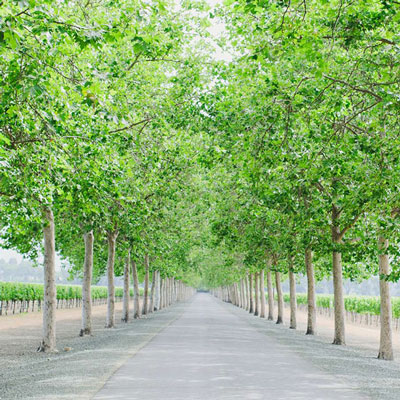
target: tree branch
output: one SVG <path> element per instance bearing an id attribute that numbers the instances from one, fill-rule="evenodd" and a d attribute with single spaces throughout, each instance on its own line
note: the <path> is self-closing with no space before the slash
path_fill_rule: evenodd
<path id="1" fill-rule="evenodd" d="M 115 133 L 123 131 L 128 130 L 134 127 L 142 124 L 146 124 L 150 122 L 151 120 L 151 118 L 147 118 L 143 120 L 138 122 L 133 123 L 130 125 L 126 127 L 117 129 L 115 130 L 109 131 L 109 133 Z"/>

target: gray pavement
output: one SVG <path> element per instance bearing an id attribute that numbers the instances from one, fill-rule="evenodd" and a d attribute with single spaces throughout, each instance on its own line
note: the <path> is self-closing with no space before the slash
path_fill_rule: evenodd
<path id="1" fill-rule="evenodd" d="M 192 301 L 188 303 L 182 316 L 157 335 L 143 348 L 126 362 L 106 383 L 93 399 L 98 400 L 112 399 L 179 400 L 200 399 L 204 400 L 225 399 L 272 399 L 342 400 L 346 399 L 359 400 L 368 398 L 359 393 L 347 382 L 322 370 L 286 346 L 280 344 L 277 340 L 262 333 L 235 313 L 229 312 L 228 305 L 222 303 L 207 294 L 197 294 Z"/>

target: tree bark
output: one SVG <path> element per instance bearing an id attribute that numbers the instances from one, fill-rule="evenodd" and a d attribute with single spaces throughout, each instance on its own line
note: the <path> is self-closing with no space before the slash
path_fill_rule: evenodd
<path id="1" fill-rule="evenodd" d="M 154 307 L 154 311 L 158 311 L 160 308 L 160 273 L 159 271 L 155 271 L 156 276 L 155 277 L 155 290 Z"/>
<path id="2" fill-rule="evenodd" d="M 38 350 L 44 352 L 57 352 L 56 345 L 56 294 L 55 271 L 55 259 L 56 255 L 55 250 L 55 233 L 54 218 L 52 210 L 46 206 L 43 211 L 43 221 L 44 225 L 43 229 L 44 241 L 44 293 L 43 316 L 43 338 Z"/>
<path id="3" fill-rule="evenodd" d="M 152 282 L 150 296 L 150 301 L 149 312 L 152 313 L 154 312 L 155 297 L 155 293 L 156 275 L 156 271 L 153 271 L 152 274 Z"/>
<path id="4" fill-rule="evenodd" d="M 297 320 L 296 316 L 297 310 L 296 287 L 295 274 L 293 270 L 293 256 L 289 256 L 289 273 L 290 295 L 290 329 L 296 329 L 297 327 Z"/>
<path id="5" fill-rule="evenodd" d="M 274 306 L 273 289 L 271 273 L 270 265 L 270 261 L 268 261 L 267 266 L 267 281 L 268 301 L 268 320 L 273 320 L 274 318 Z"/>
<path id="6" fill-rule="evenodd" d="M 160 305 L 158 309 L 161 310 L 164 308 L 164 287 L 165 283 L 163 278 L 161 278 L 161 272 L 160 274 Z"/>
<path id="7" fill-rule="evenodd" d="M 255 306 L 254 315 L 257 316 L 259 315 L 259 309 L 260 305 L 259 298 L 259 274 L 257 271 L 254 275 L 254 283 L 255 301 Z"/>
<path id="8" fill-rule="evenodd" d="M 332 255 L 333 276 L 334 292 L 334 314 L 335 330 L 333 344 L 340 345 L 345 345 L 345 318 L 344 305 L 343 288 L 342 265 L 342 254 L 334 248 Z M 338 223 L 340 212 L 335 205 L 332 205 L 332 241 L 335 247 L 341 243 L 340 229 Z"/>
<path id="9" fill-rule="evenodd" d="M 280 272 L 275 272 L 276 287 L 278 300 L 278 315 L 276 323 L 278 324 L 282 324 L 283 322 L 283 297 L 281 283 Z"/>
<path id="10" fill-rule="evenodd" d="M 313 254 L 311 249 L 307 248 L 305 251 L 305 262 L 307 278 L 307 295 L 308 311 L 307 328 L 306 335 L 314 335 L 316 332 L 316 306 L 315 283 L 314 270 L 312 258 L 313 258 Z"/>
<path id="11" fill-rule="evenodd" d="M 148 254 L 146 254 L 144 259 L 145 269 L 144 291 L 144 295 L 143 304 L 142 314 L 145 315 L 148 313 L 149 287 L 149 261 Z"/>
<path id="12" fill-rule="evenodd" d="M 345 330 L 344 307 L 343 287 L 342 268 L 342 256 L 340 252 L 333 251 L 333 272 L 334 294 L 334 313 L 335 331 L 333 344 L 340 345 L 345 345 Z"/>
<path id="13" fill-rule="evenodd" d="M 141 317 L 140 303 L 140 299 L 139 282 L 137 268 L 135 261 L 132 258 L 131 262 L 133 279 L 134 295 L 134 304 L 133 315 L 134 319 L 137 319 Z"/>
<path id="14" fill-rule="evenodd" d="M 388 244 L 388 240 L 383 237 L 379 237 L 378 242 L 378 248 L 380 252 L 379 257 L 379 269 L 380 279 L 379 283 L 380 287 L 380 304 L 381 302 L 380 310 L 381 314 L 380 335 L 380 346 L 378 356 L 379 359 L 390 360 L 394 360 L 392 338 L 392 315 L 391 300 L 389 282 L 381 277 L 386 276 L 390 273 L 390 266 L 389 257 L 387 253 Z"/>
<path id="15" fill-rule="evenodd" d="M 253 274 L 249 274 L 249 294 L 250 302 L 249 313 L 254 313 L 254 302 L 253 285 Z"/>
<path id="16" fill-rule="evenodd" d="M 260 277 L 259 281 L 260 285 L 260 316 L 261 318 L 265 318 L 266 314 L 266 307 L 265 288 L 264 272 L 263 268 L 260 272 Z"/>
<path id="17" fill-rule="evenodd" d="M 246 274 L 246 298 L 247 296 L 246 302 L 247 304 L 246 311 L 249 311 L 250 313 L 250 283 L 249 274 Z"/>
<path id="18" fill-rule="evenodd" d="M 93 268 L 93 249 L 94 239 L 93 230 L 84 234 L 85 251 L 84 268 L 84 273 L 82 285 L 82 323 L 81 327 L 80 336 L 88 335 L 92 335 L 92 308 L 91 287 Z"/>
<path id="19" fill-rule="evenodd" d="M 246 299 L 245 281 L 244 279 L 241 279 L 240 283 L 241 283 L 242 304 L 242 308 L 245 309 L 247 308 Z"/>
<path id="20" fill-rule="evenodd" d="M 130 253 L 129 250 L 125 261 L 124 270 L 123 302 L 122 321 L 123 322 L 128 322 L 129 320 L 129 315 L 130 293 Z"/>
<path id="21" fill-rule="evenodd" d="M 246 311 L 249 311 L 250 307 L 250 303 L 249 286 L 249 281 L 248 276 L 246 273 L 245 280 L 245 285 L 246 303 Z"/>
<path id="22" fill-rule="evenodd" d="M 108 288 L 107 309 L 106 328 L 113 328 L 115 325 L 115 296 L 114 273 L 115 256 L 116 246 L 116 240 L 119 232 L 115 231 L 111 232 L 107 232 L 108 246 L 107 276 L 108 280 Z"/>

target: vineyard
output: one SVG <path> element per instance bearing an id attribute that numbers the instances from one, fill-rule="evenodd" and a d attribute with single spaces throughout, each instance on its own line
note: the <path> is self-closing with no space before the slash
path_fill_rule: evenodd
<path id="1" fill-rule="evenodd" d="M 10 282 L 0 282 L 0 315 L 3 315 L 27 312 L 40 311 L 44 295 L 44 288 L 42 284 L 34 284 Z M 80 307 L 82 300 L 82 287 L 77 285 L 57 285 L 57 308 L 65 308 Z M 104 304 L 107 298 L 107 287 L 103 286 L 92 286 L 91 291 L 92 301 L 93 305 Z M 123 297 L 123 288 L 115 287 L 115 296 L 117 301 L 121 301 Z M 131 288 L 130 295 L 133 296 L 133 291 Z"/>
<path id="2" fill-rule="evenodd" d="M 344 303 L 345 309 L 348 313 L 364 315 L 380 316 L 380 298 L 377 296 L 344 296 Z M 316 306 L 321 310 L 330 311 L 334 310 L 334 295 L 316 295 Z M 400 318 L 400 297 L 391 297 L 392 312 L 392 316 L 395 320 Z M 306 294 L 296 294 L 297 305 L 307 307 L 308 302 Z M 286 293 L 283 295 L 284 303 L 290 303 L 290 294 Z M 277 301 L 277 296 L 274 297 Z"/>

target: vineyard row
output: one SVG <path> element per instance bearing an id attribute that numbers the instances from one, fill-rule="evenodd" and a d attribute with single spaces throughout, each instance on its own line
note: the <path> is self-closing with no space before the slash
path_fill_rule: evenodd
<path id="1" fill-rule="evenodd" d="M 43 284 L 33 284 L 9 282 L 0 282 L 0 315 L 4 315 L 28 312 L 40 311 L 42 306 L 44 292 Z M 57 308 L 67 308 L 80 307 L 82 300 L 82 288 L 78 285 L 57 285 Z M 103 286 L 92 286 L 91 291 L 93 305 L 105 304 L 107 297 L 107 287 Z M 115 290 L 116 301 L 121 301 L 123 297 L 123 289 L 118 287 Z M 132 288 L 129 295 L 133 296 Z"/>

